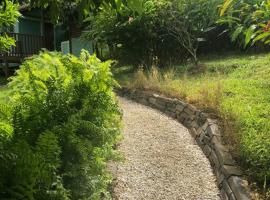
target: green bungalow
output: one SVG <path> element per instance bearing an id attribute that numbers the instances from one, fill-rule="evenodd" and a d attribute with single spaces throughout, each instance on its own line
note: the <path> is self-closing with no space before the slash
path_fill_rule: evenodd
<path id="1" fill-rule="evenodd" d="M 10 48 L 9 52 L 5 53 L 0 53 L 0 60 L 1 66 L 7 69 L 13 66 L 18 66 L 23 60 L 23 59 L 39 52 L 43 48 L 50 50 L 62 51 L 64 53 L 71 53 L 78 56 L 82 48 L 83 49 L 87 49 L 91 53 L 93 53 L 93 46 L 91 42 L 87 41 L 80 37 L 82 32 L 81 28 L 74 25 L 70 26 L 64 25 L 60 23 L 55 25 L 50 22 L 46 16 L 46 12 L 42 10 L 38 9 L 32 9 L 30 10 L 28 5 L 23 5 L 19 8 L 22 15 L 18 20 L 14 27 L 13 26 L 8 34 L 16 40 L 16 46 Z"/>

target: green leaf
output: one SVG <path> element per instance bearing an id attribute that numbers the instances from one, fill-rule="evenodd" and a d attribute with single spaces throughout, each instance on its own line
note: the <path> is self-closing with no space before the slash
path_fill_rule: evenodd
<path id="1" fill-rule="evenodd" d="M 245 32 L 245 48 L 247 46 L 254 37 L 255 35 L 254 36 L 254 31 L 256 28 L 255 24 L 254 26 L 253 24 L 252 26 L 248 28 Z"/>
<path id="2" fill-rule="evenodd" d="M 236 40 L 240 33 L 242 33 L 243 29 L 243 26 L 240 26 L 237 28 L 236 29 L 233 33 L 232 32 L 231 39 L 233 42 Z"/>
<path id="3" fill-rule="evenodd" d="M 263 40 L 269 36 L 270 36 L 270 32 L 262 32 L 264 33 L 260 34 L 254 38 L 253 43 L 253 44 L 258 41 L 262 41 Z"/>
<path id="4" fill-rule="evenodd" d="M 231 5 L 233 2 L 233 0 L 226 0 L 224 4 L 222 6 L 220 12 L 220 16 L 223 16 L 228 9 Z"/>
<path id="5" fill-rule="evenodd" d="M 140 14 L 141 15 L 143 11 L 143 4 L 142 0 L 129 0 L 127 3 L 129 8 L 133 11 L 134 11 Z"/>

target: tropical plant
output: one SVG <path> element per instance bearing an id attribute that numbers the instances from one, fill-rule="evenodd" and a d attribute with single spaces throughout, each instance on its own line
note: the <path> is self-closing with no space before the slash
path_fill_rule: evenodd
<path id="1" fill-rule="evenodd" d="M 226 24 L 230 33 L 232 41 L 238 41 L 241 45 L 245 47 L 249 45 L 253 45 L 258 42 L 262 42 L 266 44 L 270 44 L 270 20 L 269 22 L 270 16 L 270 0 L 250 0 L 242 1 L 226 0 L 222 6 L 221 5 L 220 11 L 221 19 L 217 22 L 224 24 Z"/>
<path id="2" fill-rule="evenodd" d="M 199 45 L 199 43 L 205 41 L 204 35 L 215 27 L 215 20 L 217 19 L 217 15 L 213 12 L 213 8 L 215 10 L 220 2 L 221 1 L 216 0 L 212 0 L 208 1 L 202 0 L 196 1 L 196 3 L 192 0 L 179 0 L 172 0 L 170 4 L 160 10 L 162 14 L 162 22 L 167 31 L 167 33 L 175 38 L 179 45 L 183 47 L 192 57 L 196 65 L 198 64 L 197 52 Z"/>
<path id="3" fill-rule="evenodd" d="M 1 120 L 0 129 L 0 199 L 57 199 L 61 200 L 70 199 L 99 199 L 103 196 L 109 198 L 108 185 L 112 179 L 106 170 L 106 162 L 114 156 L 113 147 L 120 134 L 120 112 L 112 89 L 116 84 L 110 71 L 110 62 L 101 62 L 94 56 L 90 56 L 86 51 L 82 51 L 80 58 L 70 55 L 63 55 L 59 53 L 45 51 L 25 61 L 12 79 L 10 85 L 10 104 L 0 109 L 0 116 Z"/>
<path id="4" fill-rule="evenodd" d="M 187 1 L 165 0 L 160 1 L 154 0 L 144 0 L 142 6 L 142 10 L 141 14 L 135 13 L 127 7 L 123 7 L 119 12 L 106 7 L 101 10 L 97 15 L 90 15 L 87 21 L 90 25 L 87 29 L 87 37 L 93 40 L 97 43 L 106 43 L 109 47 L 114 58 L 122 60 L 123 58 L 128 57 L 126 60 L 131 61 L 136 64 L 148 64 L 157 61 L 168 64 L 172 58 L 180 58 L 185 59 L 187 55 L 192 57 L 196 63 L 198 62 L 197 55 L 197 50 L 200 42 L 204 41 L 205 34 L 214 26 L 218 16 L 217 13 L 213 12 L 220 3 L 220 0 L 213 0 L 209 1 L 203 0 L 197 1 L 191 0 Z"/>

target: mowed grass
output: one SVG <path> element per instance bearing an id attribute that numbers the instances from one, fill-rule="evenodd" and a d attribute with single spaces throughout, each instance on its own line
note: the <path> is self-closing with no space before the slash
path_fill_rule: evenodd
<path id="1" fill-rule="evenodd" d="M 266 185 L 270 183 L 270 54 L 261 54 L 259 55 L 240 55 L 210 56 L 201 58 L 201 64 L 198 70 L 188 65 L 170 67 L 166 69 L 160 70 L 154 67 L 148 70 L 144 70 L 140 69 L 134 72 L 133 68 L 124 67 L 117 70 L 115 75 L 118 79 L 121 85 L 133 88 L 137 88 L 155 91 L 168 96 L 181 98 L 212 114 L 212 116 L 220 118 L 223 123 L 224 131 L 227 141 L 233 149 L 242 165 L 253 179 L 262 185 Z"/>

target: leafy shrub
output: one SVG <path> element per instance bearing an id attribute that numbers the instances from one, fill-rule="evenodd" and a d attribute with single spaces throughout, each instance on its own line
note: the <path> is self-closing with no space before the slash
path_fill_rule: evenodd
<path id="1" fill-rule="evenodd" d="M 112 88 L 117 85 L 110 72 L 110 62 L 101 62 L 95 56 L 91 56 L 83 50 L 79 59 L 71 55 L 64 55 L 54 52 L 43 52 L 25 61 L 12 79 L 10 85 L 11 91 L 9 108 L 1 110 L 4 126 L 0 126 L 0 143 L 1 152 L 0 160 L 0 199 L 99 199 L 103 196 L 109 196 L 107 189 L 111 179 L 106 170 L 106 162 L 113 157 L 113 147 L 119 136 L 120 114 Z"/>
<path id="2" fill-rule="evenodd" d="M 106 7 L 96 15 L 92 15 L 87 19 L 90 25 L 87 29 L 86 36 L 98 44 L 104 43 L 108 45 L 113 58 L 117 59 L 123 63 L 129 64 L 150 66 L 157 62 L 159 66 L 163 66 L 180 61 L 186 60 L 186 58 L 191 57 L 197 62 L 197 51 L 200 43 L 204 40 L 205 36 L 214 26 L 218 16 L 218 12 L 214 12 L 222 0 L 202 0 L 198 1 L 192 0 L 185 1 L 171 0 L 143 0 L 142 12 L 139 14 L 126 7 L 121 8 L 118 12 L 114 8 Z"/>
<path id="3" fill-rule="evenodd" d="M 19 16 L 20 16 L 20 12 L 19 14 L 18 9 L 19 5 L 18 4 L 14 4 L 13 1 L 1 1 L 0 4 L 0 8 L 1 12 L 0 17 L 0 31 L 1 33 L 10 26 L 14 24 Z M 0 37 L 0 51 L 7 51 L 10 46 L 14 46 L 15 44 L 15 43 L 14 39 L 5 34 L 1 34 Z"/>
<path id="4" fill-rule="evenodd" d="M 19 4 L 12 2 L 14 1 L 3 0 L 5 1 L 0 1 L 0 12 L 1 10 L 0 17 L 0 52 L 4 53 L 2 52 L 8 51 L 11 46 L 15 46 L 15 42 L 14 38 L 10 37 L 6 32 L 10 27 L 11 26 L 13 26 L 20 15 L 20 14 L 18 10 L 19 8 Z M 5 66 L 4 68 L 4 72 L 7 77 L 8 75 L 8 70 Z"/>
<path id="5" fill-rule="evenodd" d="M 270 23 L 269 19 L 270 7 L 270 2 L 265 0 L 251 0 L 237 1 L 225 0 L 220 10 L 221 17 L 219 20 L 219 22 L 226 25 L 227 29 L 230 33 L 232 42 L 238 42 L 241 46 L 245 47 L 253 45 L 259 42 L 263 43 L 268 44 L 270 43 Z"/>

